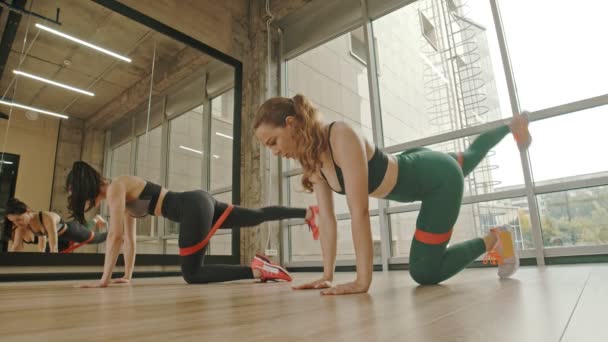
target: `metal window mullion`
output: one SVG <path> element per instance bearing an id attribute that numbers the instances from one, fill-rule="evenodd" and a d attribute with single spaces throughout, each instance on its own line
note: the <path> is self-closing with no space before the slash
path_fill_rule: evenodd
<path id="1" fill-rule="evenodd" d="M 210 194 L 214 196 L 218 195 L 232 191 L 232 186 L 225 186 L 227 187 L 223 187 L 215 189 L 209 191 Z"/>
<path id="2" fill-rule="evenodd" d="M 288 96 L 287 61 L 283 51 L 284 45 L 284 35 L 282 34 L 282 30 L 279 29 L 279 58 L 278 62 L 279 66 L 279 74 L 278 76 L 280 96 L 284 97 Z M 291 229 L 285 220 L 280 222 L 282 247 L 281 256 L 281 263 L 285 265 L 292 261 Z M 288 169 L 288 162 L 281 158 L 279 166 L 280 197 L 278 202 L 289 207 L 290 203 L 290 189 L 289 178 L 281 176 L 284 174 L 283 169 Z"/>
<path id="3" fill-rule="evenodd" d="M 393 257 L 389 259 L 389 264 L 393 265 L 396 264 L 409 264 L 409 259 L 411 258 L 404 256 L 396 256 L 398 257 Z M 526 249 L 524 250 L 519 251 L 519 254 L 520 258 L 535 258 L 535 250 Z"/>
<path id="4" fill-rule="evenodd" d="M 206 90 L 207 86 L 207 72 L 203 76 L 203 89 L 201 89 L 203 96 L 203 102 L 202 135 L 202 149 L 204 152 L 202 157 L 204 163 L 202 167 L 201 180 L 202 188 L 207 190 L 211 189 L 211 157 L 212 115 L 211 110 L 213 99 L 209 98 Z"/>
<path id="5" fill-rule="evenodd" d="M 373 26 L 369 17 L 367 0 L 361 0 L 362 16 L 362 25 L 364 29 L 364 36 L 366 48 L 368 84 L 372 129 L 373 136 L 375 144 L 380 148 L 384 148 L 384 139 L 382 123 L 379 88 L 377 52 L 374 42 Z M 380 235 L 382 267 L 383 271 L 388 271 L 388 260 L 391 255 L 390 244 L 391 239 L 390 222 L 386 210 L 388 207 L 388 201 L 382 199 L 378 199 L 378 214 Z"/>
<path id="6" fill-rule="evenodd" d="M 528 201 L 533 239 L 535 246 L 537 265 L 545 265 L 544 254 L 544 246 L 542 237 L 540 215 L 537 200 L 534 191 L 534 184 L 529 155 L 528 150 L 520 152 L 520 155 L 525 182 L 526 194 Z M 497 2 L 497 0 L 489 0 L 496 30 L 498 42 L 502 59 L 506 80 L 512 110 L 516 112 L 520 112 L 520 104 L 518 98 L 516 85 L 509 56 L 501 17 Z"/>
<path id="7" fill-rule="evenodd" d="M 535 186 L 535 194 L 539 195 L 543 194 L 566 191 L 573 190 L 603 186 L 608 185 L 608 176 L 604 175 L 587 179 L 583 179 L 568 181 L 562 181 L 554 184 L 540 185 Z"/>
<path id="8" fill-rule="evenodd" d="M 511 118 L 506 118 L 487 123 L 440 134 L 386 147 L 384 151 L 388 153 L 393 153 L 416 147 L 427 146 L 479 134 L 506 124 L 510 123 Z M 608 94 L 603 95 L 560 105 L 532 112 L 529 114 L 530 122 L 537 121 L 568 114 L 573 112 L 580 111 L 606 105 L 608 105 Z M 291 170 L 292 174 L 298 170 Z"/>
<path id="9" fill-rule="evenodd" d="M 527 193 L 525 187 L 520 189 L 510 190 L 487 194 L 468 196 L 464 197 L 462 201 L 462 205 L 474 204 L 508 199 L 521 197 L 525 197 Z M 403 205 L 390 207 L 388 210 L 388 214 L 394 214 L 407 212 L 411 212 L 415 211 L 420 210 L 420 202 L 416 202 Z"/>
<path id="10" fill-rule="evenodd" d="M 608 249 L 606 245 L 592 245 L 590 246 L 576 246 L 560 247 L 556 247 L 546 248 L 544 252 L 547 257 L 575 256 L 588 255 L 608 254 Z"/>
<path id="11" fill-rule="evenodd" d="M 103 175 L 108 179 L 111 175 L 111 161 L 112 157 L 111 142 L 111 129 L 110 129 L 105 132 L 104 137 L 104 155 L 106 159 L 104 163 Z"/>
<path id="12" fill-rule="evenodd" d="M 211 188 L 211 165 L 212 155 L 211 151 L 212 147 L 212 125 L 213 121 L 212 112 L 212 107 L 214 99 L 209 98 L 207 91 L 207 84 L 208 78 L 206 72 L 203 76 L 203 89 L 201 89 L 203 96 L 203 111 L 201 123 L 202 125 L 201 129 L 202 134 L 201 139 L 201 144 L 203 153 L 202 156 L 202 166 L 201 179 L 202 189 L 209 191 Z M 211 247 L 212 241 L 210 241 L 205 253 L 207 255 L 211 255 Z"/>
<path id="13" fill-rule="evenodd" d="M 453 131 L 411 141 L 391 146 L 384 149 L 385 153 L 397 153 L 411 148 L 431 145 L 449 141 L 483 133 L 487 131 L 509 123 L 511 119 L 502 119 L 496 121 Z"/>
<path id="14" fill-rule="evenodd" d="M 391 257 L 389 260 L 389 264 L 409 264 L 409 257 Z"/>
<path id="15" fill-rule="evenodd" d="M 577 101 L 566 103 L 559 105 L 535 111 L 531 116 L 530 121 L 537 121 L 572 113 L 606 105 L 608 105 L 608 93 L 603 95 L 597 96 Z"/>
<path id="16" fill-rule="evenodd" d="M 105 178 L 109 179 L 111 176 L 111 172 L 112 156 L 113 152 L 111 149 L 111 129 L 108 129 L 104 134 L 104 157 L 105 159 L 103 165 L 103 174 Z M 102 217 L 109 221 L 109 213 L 106 205 L 102 205 L 100 208 L 100 213 Z M 98 244 L 96 249 L 98 253 L 102 252 L 102 247 Z"/>
<path id="17" fill-rule="evenodd" d="M 298 219 L 292 219 L 284 220 L 285 222 L 288 226 L 297 225 L 301 225 L 305 223 L 304 219 Z M 341 213 L 336 215 L 336 220 L 338 221 L 342 221 L 351 219 L 351 214 L 347 212 L 348 213 Z M 379 216 L 380 210 L 376 209 L 374 209 L 369 211 L 369 215 L 373 218 L 374 217 Z"/>
<path id="18" fill-rule="evenodd" d="M 291 268 L 292 267 L 324 267 L 323 262 L 319 260 L 320 261 L 293 261 L 287 264 L 286 266 Z M 356 260 L 352 259 L 348 260 L 336 260 L 335 266 L 337 267 L 346 266 L 356 266 Z"/>
<path id="19" fill-rule="evenodd" d="M 135 134 L 135 115 L 132 115 L 130 119 L 131 121 L 131 129 L 130 138 L 127 140 L 129 144 L 130 142 L 130 152 L 129 171 L 129 175 L 135 175 L 137 151 L 137 146 Z"/>
<path id="20" fill-rule="evenodd" d="M 168 187 L 169 177 L 168 178 L 169 160 L 169 151 L 170 147 L 169 142 L 169 135 L 170 123 L 166 115 L 167 96 L 163 96 L 163 120 L 161 126 L 161 153 L 160 160 L 161 166 L 160 183 L 166 188 Z M 167 239 L 166 231 L 168 219 L 164 218 L 163 219 L 157 218 L 157 222 L 159 231 L 159 236 L 163 240 Z M 166 243 L 163 243 L 163 254 L 167 254 L 167 248 Z"/>

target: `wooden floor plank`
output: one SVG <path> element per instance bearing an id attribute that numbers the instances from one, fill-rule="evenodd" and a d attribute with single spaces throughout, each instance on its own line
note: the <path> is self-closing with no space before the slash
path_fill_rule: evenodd
<path id="1" fill-rule="evenodd" d="M 523 267 L 513 280 L 499 281 L 493 269 L 468 269 L 441 285 L 418 287 L 404 270 L 374 274 L 374 282 L 368 294 L 348 296 L 324 297 L 317 291 L 293 291 L 289 283 L 254 284 L 250 281 L 202 285 L 186 285 L 181 278 L 136 279 L 131 286 L 120 286 L 104 289 L 78 289 L 71 286 L 78 282 L 36 282 L 0 284 L 2 339 L 13 341 L 47 340 L 52 341 L 84 340 L 89 341 L 119 340 L 142 341 L 161 340 L 202 341 L 359 341 L 557 341 L 564 330 L 588 275 L 595 266 L 581 266 Z M 319 273 L 295 273 L 295 283 L 315 279 Z M 337 282 L 352 280 L 355 273 L 338 273 Z M 571 321 L 574 336 L 579 336 L 576 330 L 580 323 Z M 601 317 L 590 318 L 601 327 Z M 592 315 L 580 310 L 581 317 Z"/>
<path id="2" fill-rule="evenodd" d="M 581 341 L 590 342 L 604 342 L 608 341 L 608 328 L 605 317 L 608 306 L 608 265 L 598 265 L 593 267 L 591 274 L 588 280 L 581 297 L 573 313 L 572 317 L 563 337 L 562 341 L 567 342 L 577 342 Z"/>

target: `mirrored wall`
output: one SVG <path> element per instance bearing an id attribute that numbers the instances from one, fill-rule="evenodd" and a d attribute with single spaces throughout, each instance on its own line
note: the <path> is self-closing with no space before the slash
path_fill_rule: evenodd
<path id="1" fill-rule="evenodd" d="M 241 63 L 144 15 L 132 18 L 126 17 L 125 5 L 103 6 L 94 1 L 59 0 L 55 1 L 13 1 L 5 6 L 0 18 L 3 37 L 0 58 L 0 213 L 6 224 L 1 234 L 2 252 L 48 253 L 48 242 L 44 236 L 34 236 L 40 224 L 39 213 L 52 213 L 65 222 L 73 221 L 67 210 L 66 175 L 75 160 L 85 160 L 109 179 L 123 175 L 135 175 L 175 191 L 206 190 L 222 201 L 233 202 L 233 179 L 239 175 L 233 164 L 235 126 L 236 96 L 240 96 L 240 84 L 235 85 Z M 161 255 L 176 255 L 179 226 L 167 220 L 148 216 L 137 220 L 138 254 Z M 238 251 L 231 229 L 223 229 L 212 239 L 209 250 L 211 255 L 234 256 Z M 103 234 L 108 227 L 93 220 L 96 214 L 107 220 L 108 211 L 102 203 L 99 211 L 88 214 L 86 228 L 96 234 Z M 64 254 L 103 253 L 105 245 L 89 243 L 69 250 Z M 27 209 L 24 214 L 6 216 L 7 200 L 17 198 Z M 63 241 L 60 234 L 60 252 L 74 245 L 74 241 Z"/>

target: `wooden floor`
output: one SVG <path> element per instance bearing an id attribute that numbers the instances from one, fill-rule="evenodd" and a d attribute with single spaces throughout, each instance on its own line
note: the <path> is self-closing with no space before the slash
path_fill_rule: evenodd
<path id="1" fill-rule="evenodd" d="M 608 341 L 608 324 L 604 315 L 608 305 L 608 264 L 570 266 L 524 267 L 510 280 L 498 281 L 494 269 L 469 269 L 440 286 L 417 287 L 405 271 L 377 272 L 369 294 L 321 298 L 317 291 L 292 291 L 288 283 L 263 284 L 247 282 L 238 282 L 209 285 L 187 285 L 179 278 L 138 279 L 130 286 L 119 286 L 106 289 L 78 289 L 71 287 L 75 282 L 0 283 L 0 341 L 97 341 L 106 340 L 153 341 L 377 341 L 481 341 L 485 342 L 518 341 L 546 342 L 551 341 Z M 315 278 L 319 274 L 295 273 L 296 283 Z M 353 273 L 338 273 L 338 281 L 352 280 Z"/>

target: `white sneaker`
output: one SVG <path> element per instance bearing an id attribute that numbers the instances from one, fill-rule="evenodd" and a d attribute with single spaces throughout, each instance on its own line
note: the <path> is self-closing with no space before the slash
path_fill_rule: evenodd
<path id="1" fill-rule="evenodd" d="M 493 228 L 490 231 L 497 236 L 497 241 L 495 245 L 486 255 L 483 261 L 484 264 L 489 264 L 498 265 L 498 276 L 501 278 L 507 278 L 513 275 L 517 270 L 520 264 L 518 252 L 514 242 L 512 230 L 509 225 L 505 225 Z"/>

